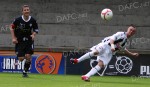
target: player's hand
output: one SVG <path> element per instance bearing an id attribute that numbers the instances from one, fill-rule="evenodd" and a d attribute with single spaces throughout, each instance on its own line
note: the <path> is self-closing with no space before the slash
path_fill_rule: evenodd
<path id="1" fill-rule="evenodd" d="M 115 52 L 115 48 L 114 44 L 111 44 L 111 51 L 114 52 Z"/>
<path id="2" fill-rule="evenodd" d="M 111 48 L 111 51 L 114 52 L 115 52 L 115 48 Z"/>
<path id="3" fill-rule="evenodd" d="M 33 41 L 34 41 L 35 35 L 31 34 L 33 35 L 30 35 Z"/>
<path id="4" fill-rule="evenodd" d="M 12 40 L 13 44 L 17 44 L 18 43 L 17 38 L 13 38 Z"/>
<path id="5" fill-rule="evenodd" d="M 138 57 L 140 55 L 137 53 L 132 53 L 133 56 Z"/>

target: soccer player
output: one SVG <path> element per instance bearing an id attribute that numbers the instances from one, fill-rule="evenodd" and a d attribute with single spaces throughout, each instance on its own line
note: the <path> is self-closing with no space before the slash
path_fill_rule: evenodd
<path id="1" fill-rule="evenodd" d="M 24 65 L 23 76 L 24 77 L 28 77 L 27 73 L 30 67 L 31 63 L 31 55 L 33 54 L 34 46 L 34 39 L 36 35 L 38 32 L 38 25 L 36 21 L 33 17 L 30 16 L 30 9 L 28 5 L 23 5 L 22 8 L 22 16 L 19 17 L 14 20 L 14 21 L 11 25 L 10 29 L 12 37 L 12 41 L 14 45 L 15 43 L 15 51 L 17 56 L 19 60 L 20 61 L 22 62 L 25 58 L 26 60 Z"/>
<path id="2" fill-rule="evenodd" d="M 125 48 L 125 45 L 127 41 L 127 39 L 134 35 L 136 31 L 136 27 L 134 25 L 130 25 L 127 30 L 127 32 L 118 32 L 115 34 L 111 36 L 104 38 L 104 40 L 102 40 L 102 42 L 95 46 L 93 46 L 90 50 L 92 51 L 85 54 L 79 58 L 78 59 L 76 58 L 74 59 L 72 58 L 71 57 L 70 62 L 74 64 L 79 63 L 84 60 L 88 59 L 94 56 L 98 56 L 97 57 L 98 64 L 93 68 L 85 75 L 81 76 L 81 79 L 85 81 L 90 81 L 90 77 L 93 75 L 94 75 L 100 70 L 102 69 L 100 68 L 103 68 L 108 64 L 112 57 L 112 53 L 113 54 L 122 49 L 124 49 L 127 54 L 137 57 L 140 54 L 136 53 L 133 53 L 126 49 L 128 48 Z"/>

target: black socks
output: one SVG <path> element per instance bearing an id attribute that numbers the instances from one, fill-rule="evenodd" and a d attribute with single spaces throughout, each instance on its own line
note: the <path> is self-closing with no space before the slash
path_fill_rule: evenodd
<path id="1" fill-rule="evenodd" d="M 31 61 L 27 60 L 26 59 L 24 66 L 24 70 L 26 73 L 29 69 L 31 64 Z"/>

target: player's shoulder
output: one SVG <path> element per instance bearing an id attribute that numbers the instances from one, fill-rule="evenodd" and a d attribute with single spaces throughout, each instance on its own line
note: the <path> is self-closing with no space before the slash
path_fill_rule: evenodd
<path id="1" fill-rule="evenodd" d="M 118 31 L 117 34 L 124 34 L 126 33 L 122 31 Z"/>
<path id="2" fill-rule="evenodd" d="M 125 35 L 125 32 L 121 31 L 120 31 L 115 34 L 120 35 L 122 35 L 120 36 Z"/>
<path id="3" fill-rule="evenodd" d="M 16 18 L 15 17 L 14 21 L 17 21 L 22 19 L 22 17 L 20 16 Z"/>
<path id="4" fill-rule="evenodd" d="M 32 21 L 36 21 L 34 17 L 33 18 L 32 15 L 30 20 Z"/>
<path id="5" fill-rule="evenodd" d="M 120 38 L 126 38 L 126 32 L 117 32 L 117 36 Z"/>

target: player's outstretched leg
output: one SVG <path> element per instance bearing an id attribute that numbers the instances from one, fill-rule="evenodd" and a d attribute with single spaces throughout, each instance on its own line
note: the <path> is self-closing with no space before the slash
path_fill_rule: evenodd
<path id="1" fill-rule="evenodd" d="M 75 59 L 71 58 L 70 61 L 72 64 L 77 64 L 78 62 L 77 58 L 73 58 Z"/>
<path id="2" fill-rule="evenodd" d="M 79 58 L 78 59 L 76 58 L 73 59 L 72 57 L 70 60 L 70 61 L 72 64 L 76 64 L 80 62 L 90 58 L 94 56 L 98 55 L 99 52 L 95 51 L 90 51 L 92 52 L 89 52 L 85 54 Z"/>
<path id="3" fill-rule="evenodd" d="M 103 66 L 103 62 L 102 61 L 98 61 L 100 62 L 93 68 L 85 75 L 81 76 L 81 79 L 85 81 L 90 81 L 90 77 L 96 74 Z"/>

